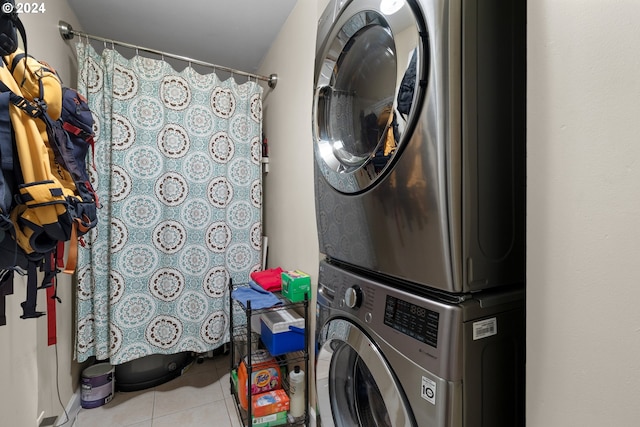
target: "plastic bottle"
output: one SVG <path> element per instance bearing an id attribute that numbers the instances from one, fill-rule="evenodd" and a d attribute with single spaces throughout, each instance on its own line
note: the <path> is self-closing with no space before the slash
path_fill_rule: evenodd
<path id="1" fill-rule="evenodd" d="M 300 368 L 300 366 L 296 365 L 289 375 L 289 387 L 290 409 L 290 415 L 295 418 L 302 417 L 305 413 L 306 408 L 305 407 L 305 373 Z"/>

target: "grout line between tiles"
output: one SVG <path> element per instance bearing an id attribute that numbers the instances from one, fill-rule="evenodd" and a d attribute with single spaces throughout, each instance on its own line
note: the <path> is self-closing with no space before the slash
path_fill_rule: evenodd
<path id="1" fill-rule="evenodd" d="M 153 392 L 152 406 L 151 421 L 151 427 L 153 427 L 155 415 L 155 403 L 157 394 L 156 387 L 154 387 L 152 392 Z"/>

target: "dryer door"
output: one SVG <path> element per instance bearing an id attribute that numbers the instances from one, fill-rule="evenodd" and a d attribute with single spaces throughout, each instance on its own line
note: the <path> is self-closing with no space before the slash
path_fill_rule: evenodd
<path id="1" fill-rule="evenodd" d="M 338 0 L 331 1 L 319 22 L 314 84 L 313 125 L 316 161 L 321 173 L 333 188 L 347 194 L 364 192 L 387 174 L 412 132 L 426 88 L 429 65 L 428 37 L 426 28 L 416 5 L 404 0 L 354 0 L 341 7 Z"/>
<path id="2" fill-rule="evenodd" d="M 328 322 L 324 327 L 321 335 L 324 341 L 319 342 L 320 346 L 316 366 L 316 378 L 317 396 L 322 426 L 351 427 L 394 427 L 417 426 L 405 395 L 395 375 L 388 365 L 376 344 L 369 339 L 355 324 L 341 319 L 335 319 Z"/>

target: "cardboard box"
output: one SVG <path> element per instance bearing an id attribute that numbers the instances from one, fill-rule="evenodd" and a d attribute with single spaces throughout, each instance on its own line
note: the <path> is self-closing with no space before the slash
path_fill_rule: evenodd
<path id="1" fill-rule="evenodd" d="M 282 389 L 278 389 L 252 396 L 252 414 L 255 418 L 288 411 L 290 403 L 289 398 L 285 391 Z"/>
<path id="2" fill-rule="evenodd" d="M 281 425 L 287 423 L 287 411 L 283 411 L 277 413 L 255 418 L 252 416 L 252 427 L 271 427 Z"/>
<path id="3" fill-rule="evenodd" d="M 311 283 L 309 275 L 299 270 L 287 271 L 281 273 L 282 285 L 282 295 L 286 298 L 293 302 L 299 302 L 304 300 L 305 293 L 308 295 L 308 299 L 311 299 Z"/>
<path id="4" fill-rule="evenodd" d="M 271 355 L 276 356 L 304 349 L 305 319 L 292 309 L 286 310 L 277 310 L 266 312 L 261 315 L 261 335 L 262 341 Z"/>

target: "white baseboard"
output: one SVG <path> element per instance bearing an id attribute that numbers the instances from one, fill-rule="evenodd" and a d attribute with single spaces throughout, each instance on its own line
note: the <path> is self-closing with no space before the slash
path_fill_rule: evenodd
<path id="1" fill-rule="evenodd" d="M 72 427 L 74 424 L 78 413 L 81 408 L 81 390 L 79 386 L 76 391 L 71 397 L 65 409 L 68 416 L 68 420 L 64 413 L 59 416 L 57 421 L 54 427 Z"/>

